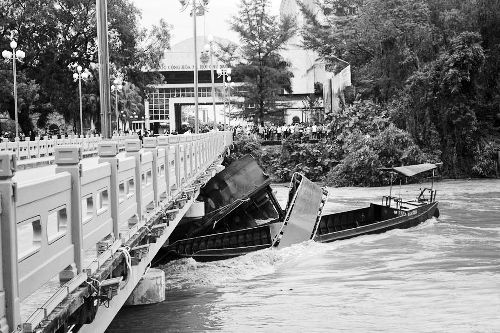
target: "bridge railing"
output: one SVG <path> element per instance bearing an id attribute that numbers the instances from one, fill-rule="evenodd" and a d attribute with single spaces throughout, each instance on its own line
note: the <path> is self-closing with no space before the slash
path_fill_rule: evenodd
<path id="1" fill-rule="evenodd" d="M 83 152 L 88 152 L 97 151 L 98 145 L 103 139 L 98 135 L 84 136 L 72 136 L 64 137 L 59 139 L 55 136 L 50 137 L 46 136 L 42 137 L 35 137 L 34 141 L 27 138 L 23 141 L 17 140 L 12 142 L 8 141 L 0 142 L 0 151 L 9 151 L 14 153 L 18 160 L 25 160 L 51 156 L 55 153 L 54 147 L 71 144 L 76 144 L 81 146 Z M 131 134 L 133 135 L 125 135 L 113 136 L 112 140 L 118 142 L 119 147 L 124 150 L 125 144 L 125 140 L 137 138 L 137 135 Z"/>
<path id="2" fill-rule="evenodd" d="M 54 276 L 54 272 L 58 272 L 73 263 L 74 247 L 71 238 L 71 226 L 68 219 L 70 215 L 72 206 L 71 197 L 71 176 L 67 173 L 53 174 L 53 175 L 34 181 L 20 183 L 17 188 L 16 199 L 16 227 L 17 253 L 19 276 L 19 298 L 24 299 Z"/>
<path id="3" fill-rule="evenodd" d="M 39 154 L 49 154 L 49 146 L 53 144 L 56 167 L 37 175 L 36 169 L 16 172 L 16 163 L 20 145 L 16 141 L 18 151 L 0 151 L 0 236 L 2 264 L 0 268 L 0 332 L 14 330 L 21 324 L 20 303 L 35 291 L 56 276 L 81 278 L 90 260 L 99 260 L 99 246 L 107 239 L 114 239 L 120 243 L 128 239 L 138 227 L 146 221 L 148 212 L 161 206 L 160 202 L 185 189 L 192 187 L 192 181 L 223 153 L 232 140 L 231 132 L 213 132 L 199 135 L 186 135 L 152 138 L 145 138 L 144 149 L 139 139 L 125 139 L 120 143 L 116 141 L 102 141 L 98 138 L 65 139 L 65 141 L 45 140 L 45 145 L 37 145 Z M 91 150 L 98 143 L 99 160 L 82 160 L 84 146 Z M 44 308 L 43 313 L 37 312 L 36 320 L 42 320 L 50 311 Z M 87 258 L 90 249 L 97 259 Z M 33 156 L 35 150 L 30 150 L 28 142 L 28 155 Z M 120 152 L 120 145 L 125 145 L 126 152 Z M 71 282 L 70 285 L 75 288 L 79 285 Z M 52 301 L 50 309 L 55 308 Z"/>

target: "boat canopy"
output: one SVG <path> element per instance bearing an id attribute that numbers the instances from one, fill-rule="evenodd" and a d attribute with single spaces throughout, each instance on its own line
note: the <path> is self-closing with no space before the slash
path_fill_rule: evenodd
<path id="1" fill-rule="evenodd" d="M 437 164 L 429 163 L 426 163 L 422 164 L 412 165 L 397 167 L 381 168 L 382 171 L 389 171 L 396 172 L 403 175 L 407 177 L 411 177 L 424 172 L 432 170 L 437 168 L 441 163 Z"/>

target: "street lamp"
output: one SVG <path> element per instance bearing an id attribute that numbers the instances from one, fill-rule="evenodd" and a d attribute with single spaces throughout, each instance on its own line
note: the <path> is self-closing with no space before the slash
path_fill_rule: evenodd
<path id="1" fill-rule="evenodd" d="M 123 86 L 122 87 L 122 82 L 117 78 L 113 81 L 113 85 L 111 85 L 111 89 L 112 93 L 114 90 L 115 94 L 115 112 L 116 122 L 116 126 L 117 134 L 119 131 L 119 120 L 118 101 L 118 92 L 122 90 Z"/>
<path id="2" fill-rule="evenodd" d="M 225 105 L 226 93 L 226 81 L 229 82 L 231 81 L 231 77 L 232 69 L 230 68 L 223 68 L 219 67 L 217 70 L 218 79 L 222 76 L 223 80 L 223 90 L 224 110 L 224 118 L 223 125 L 225 131 L 226 129 L 226 109 Z"/>
<path id="3" fill-rule="evenodd" d="M 73 74 L 74 81 L 78 81 L 79 83 L 79 97 L 80 117 L 80 135 L 83 135 L 83 123 L 82 92 L 82 78 L 85 82 L 91 75 L 87 68 L 85 71 L 81 71 L 83 70 L 81 66 L 77 66 L 77 73 Z"/>
<path id="4" fill-rule="evenodd" d="M 234 87 L 234 82 L 231 82 L 231 78 L 229 75 L 228 80 L 227 88 L 228 90 L 228 115 L 229 113 L 228 121 L 228 125 L 230 128 L 231 112 L 231 89 L 235 88 Z"/>
<path id="5" fill-rule="evenodd" d="M 205 50 L 209 52 L 210 60 L 211 83 L 212 104 L 213 104 L 214 125 L 215 126 L 217 126 L 216 115 L 216 108 L 215 87 L 214 71 L 213 64 L 213 46 L 214 38 L 211 34 L 208 37 L 208 43 L 209 44 L 205 45 Z"/>
<path id="6" fill-rule="evenodd" d="M 191 3 L 192 7 L 191 14 L 193 17 L 194 45 L 194 85 L 195 107 L 195 133 L 198 134 L 199 132 L 198 107 L 198 61 L 197 38 L 197 33 L 196 16 L 200 15 L 204 13 L 208 4 L 209 0 L 179 0 L 182 7 L 181 11 L 186 10 Z"/>
<path id="7" fill-rule="evenodd" d="M 17 92 L 17 88 L 16 65 L 16 59 L 21 60 L 25 57 L 25 52 L 17 49 L 17 43 L 15 40 L 11 40 L 10 47 L 12 48 L 12 52 L 8 50 L 4 50 L 1 55 L 7 60 L 12 60 L 13 66 L 13 79 L 14 95 L 15 117 L 16 139 L 19 137 L 18 118 Z"/>

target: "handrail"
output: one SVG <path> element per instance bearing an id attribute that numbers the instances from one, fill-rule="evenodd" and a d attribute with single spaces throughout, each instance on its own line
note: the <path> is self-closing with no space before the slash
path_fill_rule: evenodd
<path id="1" fill-rule="evenodd" d="M 84 249 L 94 249 L 108 236 L 116 240 L 114 244 L 122 244 L 142 228 L 148 218 L 178 195 L 192 187 L 194 181 L 204 174 L 206 169 L 223 154 L 232 141 L 232 132 L 214 132 L 195 135 L 166 136 L 155 138 L 145 138 L 145 149 L 137 138 L 117 137 L 112 141 L 105 141 L 98 137 L 56 139 L 47 137 L 33 141 L 0 143 L 0 220 L 2 224 L 0 239 L 2 245 L 2 263 L 0 270 L 3 280 L 0 291 L 5 293 L 5 299 L 0 299 L 0 310 L 12 331 L 21 324 L 20 303 L 38 287 L 42 286 L 56 274 L 80 277 L 58 291 L 26 321 L 26 327 L 35 328 L 67 295 L 81 284 L 86 269 L 97 270 L 111 255 L 116 246 L 112 246 L 110 250 L 90 258 L 85 257 Z M 57 168 L 20 171 L 16 170 L 19 156 L 25 161 L 47 158 L 53 159 Z M 98 150 L 99 160 L 82 160 L 84 151 Z M 27 238 L 34 248 L 25 248 L 20 258 L 17 249 Z M 127 152 L 119 153 L 124 147 Z M 150 214 L 147 208 L 154 209 Z"/>

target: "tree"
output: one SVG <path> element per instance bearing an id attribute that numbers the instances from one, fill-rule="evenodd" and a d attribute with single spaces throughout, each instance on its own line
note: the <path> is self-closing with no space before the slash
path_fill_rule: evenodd
<path id="1" fill-rule="evenodd" d="M 289 17 L 278 18 L 269 14 L 270 0 L 241 0 L 239 14 L 232 19 L 231 28 L 240 35 L 241 46 L 241 62 L 234 68 L 235 75 L 240 77 L 244 83 L 244 88 L 235 93 L 245 99 L 242 106 L 244 118 L 254 118 L 256 122 L 263 124 L 266 116 L 283 110 L 279 103 L 279 95 L 286 90 L 291 92 L 291 81 L 292 73 L 288 70 L 289 64 L 280 56 L 279 51 L 283 49 L 288 41 L 296 32 L 296 26 L 293 18 Z"/>
<path id="2" fill-rule="evenodd" d="M 32 122 L 29 115 L 37 114 L 37 125 L 45 127 L 50 113 L 57 112 L 62 114 L 66 122 L 73 123 L 79 115 L 78 90 L 78 83 L 73 80 L 72 76 L 77 64 L 91 69 L 94 79 L 83 85 L 83 97 L 84 119 L 99 119 L 99 93 L 97 63 L 98 62 L 95 0 L 0 0 L 0 49 L 8 49 L 11 33 L 17 40 L 20 48 L 26 52 L 26 60 L 18 65 L 21 97 L 25 103 L 21 107 L 20 121 L 21 129 L 28 135 Z M 164 20 L 148 31 L 138 29 L 138 18 L 140 13 L 131 0 L 108 0 L 109 39 L 111 67 L 128 81 L 132 82 L 139 87 L 141 96 L 145 97 L 145 90 L 147 82 L 161 82 L 160 76 L 152 73 L 142 73 L 145 68 L 157 68 L 164 50 L 170 45 L 170 27 Z M 0 108 L 7 108 L 10 114 L 14 115 L 11 90 L 0 89 Z M 11 79 L 6 75 L 0 74 L 1 87 L 7 86 Z M 1 65 L 0 71 L 9 71 L 7 66 Z M 37 98 L 35 99 L 22 95 L 26 93 Z M 30 84 L 24 90 L 22 83 Z"/>
<path id="3" fill-rule="evenodd" d="M 428 147 L 436 130 L 439 134 L 443 159 L 447 173 L 455 177 L 463 176 L 471 170 L 474 158 L 473 152 L 478 142 L 479 132 L 479 124 L 478 119 L 482 111 L 480 107 L 479 84 L 480 72 L 484 64 L 485 58 L 484 51 L 480 44 L 481 38 L 478 33 L 465 32 L 450 40 L 451 46 L 448 52 L 444 53 L 435 61 L 413 75 L 408 81 L 408 85 L 401 103 L 393 116 L 399 126 L 408 130 L 421 146 Z"/>
<path id="4" fill-rule="evenodd" d="M 129 126 L 131 129 L 131 124 L 132 116 L 134 113 L 140 117 L 142 117 L 144 113 L 144 105 L 138 88 L 132 83 L 124 83 L 123 90 L 119 94 L 119 109 L 121 109 L 122 127 L 125 128 L 125 122 L 129 120 Z"/>

